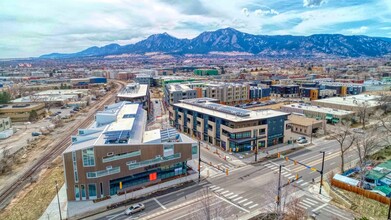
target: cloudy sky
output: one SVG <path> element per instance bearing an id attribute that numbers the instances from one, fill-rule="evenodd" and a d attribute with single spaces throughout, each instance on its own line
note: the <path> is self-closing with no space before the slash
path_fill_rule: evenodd
<path id="1" fill-rule="evenodd" d="M 391 37 L 391 0 L 240 0 L 236 1 L 230 0 L 0 0 L 0 58 L 9 58 L 38 56 L 46 53 L 57 52 L 65 53 L 78 51 L 94 45 L 101 46 L 112 43 L 118 43 L 122 45 L 136 42 L 143 39 L 152 34 L 166 32 L 179 38 L 192 38 L 204 31 L 212 31 L 220 28 L 231 27 L 247 33 L 271 35 L 283 34 L 300 35 L 309 35 L 319 33 L 337 33 L 349 35 L 363 35 L 387 37 Z"/>

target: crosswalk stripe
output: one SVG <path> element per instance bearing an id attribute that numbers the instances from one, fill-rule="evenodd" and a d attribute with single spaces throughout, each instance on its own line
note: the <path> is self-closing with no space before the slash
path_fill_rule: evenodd
<path id="1" fill-rule="evenodd" d="M 334 212 L 334 210 L 332 211 L 328 209 L 324 208 L 321 210 L 324 210 L 332 214 L 340 217 L 344 219 L 348 220 L 350 219 L 346 217 Z"/>
<path id="2" fill-rule="evenodd" d="M 298 181 L 295 183 L 300 183 L 304 181 L 302 179 Z"/>
<path id="3" fill-rule="evenodd" d="M 228 190 L 225 191 L 220 194 L 224 194 L 223 195 L 229 192 Z"/>
<path id="4" fill-rule="evenodd" d="M 304 182 L 306 183 L 301 184 L 301 186 L 304 186 L 308 184 L 308 182 Z"/>
<path id="5" fill-rule="evenodd" d="M 300 201 L 305 204 L 307 204 L 311 206 L 313 205 L 317 205 L 315 204 L 305 200 Z"/>
<path id="6" fill-rule="evenodd" d="M 210 189 L 213 191 L 220 189 L 220 187 L 215 187 L 217 188 Z"/>
<path id="7" fill-rule="evenodd" d="M 251 209 L 259 205 L 257 204 L 255 204 L 249 207 L 247 208 Z"/>
<path id="8" fill-rule="evenodd" d="M 220 192 L 224 190 L 223 188 L 219 189 L 214 192 Z"/>
<path id="9" fill-rule="evenodd" d="M 294 175 L 290 174 L 285 177 L 290 178 L 294 177 Z"/>
<path id="10" fill-rule="evenodd" d="M 228 199 L 232 199 L 238 196 L 239 195 L 233 195 L 229 197 L 228 198 Z"/>
<path id="11" fill-rule="evenodd" d="M 278 170 L 280 168 L 274 167 L 269 168 L 273 170 Z"/>
<path id="12" fill-rule="evenodd" d="M 239 204 L 244 202 L 248 200 L 249 199 L 244 199 L 238 202 Z"/>
<path id="13" fill-rule="evenodd" d="M 245 206 L 246 206 L 253 203 L 254 202 L 250 201 L 248 202 L 244 204 L 242 205 Z"/>
<path id="14" fill-rule="evenodd" d="M 303 200 L 307 200 L 312 202 L 316 204 L 320 203 L 319 202 L 311 199 L 310 198 L 306 198 Z"/>
<path id="15" fill-rule="evenodd" d="M 227 197 L 233 195 L 235 193 L 230 192 L 232 193 L 229 193 L 223 196 Z"/>
<path id="16" fill-rule="evenodd" d="M 244 197 L 239 197 L 234 199 L 231 201 L 236 201 L 242 199 Z"/>
<path id="17" fill-rule="evenodd" d="M 288 174 L 288 172 L 284 171 L 280 172 L 284 175 Z"/>
<path id="18" fill-rule="evenodd" d="M 306 204 L 301 201 L 299 204 L 304 206 L 308 208 L 312 207 L 311 206 L 307 204 Z"/>
<path id="19" fill-rule="evenodd" d="M 202 182 L 197 185 L 200 185 L 210 186 L 213 185 L 207 182 Z"/>
<path id="20" fill-rule="evenodd" d="M 221 188 L 215 185 L 208 187 L 213 190 L 213 189 L 218 188 L 216 189 Z"/>
<path id="21" fill-rule="evenodd" d="M 300 204 L 297 204 L 298 206 L 306 210 L 308 208 Z"/>

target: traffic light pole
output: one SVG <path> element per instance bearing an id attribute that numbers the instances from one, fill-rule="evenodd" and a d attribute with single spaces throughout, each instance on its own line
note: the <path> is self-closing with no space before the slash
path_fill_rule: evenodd
<path id="1" fill-rule="evenodd" d="M 322 168 L 320 174 L 321 174 L 320 187 L 319 194 L 321 194 L 322 190 L 323 180 L 324 168 L 325 152 L 326 151 L 321 151 L 322 155 L 323 153 L 322 158 Z"/>
<path id="2" fill-rule="evenodd" d="M 200 168 L 201 164 L 200 166 L 201 162 L 201 148 L 200 141 L 198 141 L 198 148 L 199 154 L 198 169 L 198 182 L 200 182 L 201 178 L 200 172 L 201 174 L 201 168 L 200 170 L 201 166 Z"/>
<path id="3" fill-rule="evenodd" d="M 255 150 L 254 148 L 255 159 L 255 162 L 257 162 L 258 148 L 258 143 L 257 142 L 258 138 L 256 132 L 256 130 L 253 131 L 254 133 L 255 138 L 254 136 L 255 140 L 254 141 L 255 145 L 254 143 Z"/>
<path id="4" fill-rule="evenodd" d="M 281 200 L 280 202 L 281 186 L 281 175 L 282 165 L 280 165 L 279 168 L 279 174 L 278 185 L 278 189 L 277 202 L 276 200 L 277 206 L 277 215 L 281 214 L 280 213 L 280 204 Z"/>

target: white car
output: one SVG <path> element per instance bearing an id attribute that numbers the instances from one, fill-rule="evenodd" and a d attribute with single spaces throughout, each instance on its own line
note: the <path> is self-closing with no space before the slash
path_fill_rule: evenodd
<path id="1" fill-rule="evenodd" d="M 131 215 L 135 213 L 143 211 L 145 208 L 144 204 L 140 203 L 138 204 L 136 204 L 131 206 L 125 210 L 125 214 L 127 215 Z"/>

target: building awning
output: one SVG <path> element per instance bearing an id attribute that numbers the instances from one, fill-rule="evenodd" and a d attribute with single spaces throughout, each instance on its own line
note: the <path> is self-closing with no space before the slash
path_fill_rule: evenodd
<path id="1" fill-rule="evenodd" d="M 327 120 L 332 120 L 333 118 L 333 116 L 330 116 L 328 115 L 324 118 Z"/>
<path id="2" fill-rule="evenodd" d="M 265 138 L 267 136 L 262 136 L 257 138 L 253 137 L 247 138 L 237 139 L 233 139 L 229 138 L 230 143 L 231 142 L 240 144 L 243 143 L 256 140 L 256 139 L 260 140 Z"/>

